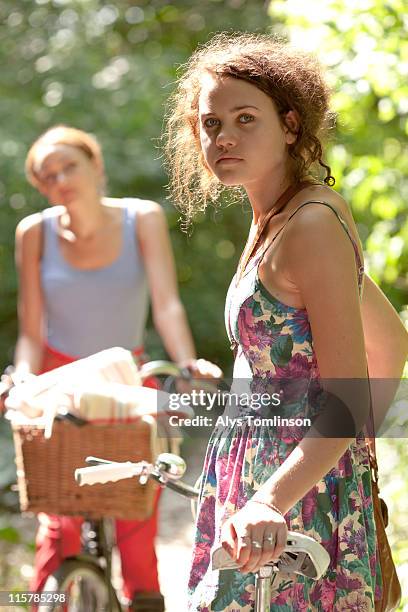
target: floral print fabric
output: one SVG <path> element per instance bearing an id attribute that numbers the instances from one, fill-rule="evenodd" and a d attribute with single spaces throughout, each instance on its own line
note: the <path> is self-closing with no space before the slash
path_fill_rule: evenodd
<path id="1" fill-rule="evenodd" d="M 368 457 L 363 435 L 356 438 L 333 469 L 320 481 L 285 516 L 289 530 L 302 532 L 316 539 L 330 554 L 331 562 L 325 575 L 318 582 L 296 575 L 278 575 L 271 602 L 273 612 L 304 612 L 312 610 L 324 612 L 364 612 L 372 610 L 381 590 L 381 576 L 376 554 L 376 536 L 371 494 L 371 480 Z M 234 570 L 215 571 L 211 570 L 211 551 L 219 546 L 220 533 L 223 522 L 242 506 L 276 470 L 295 447 L 302 435 L 297 436 L 296 429 L 281 427 L 272 428 L 254 424 L 232 424 L 218 427 L 211 435 L 205 458 L 189 586 L 189 611 L 194 612 L 252 612 L 254 608 L 255 579 L 253 574 L 242 574 Z M 303 416 L 314 402 L 307 401 L 319 376 L 307 312 L 281 303 L 267 292 L 258 275 L 259 260 L 236 287 L 233 279 L 227 296 L 226 315 L 230 339 L 238 348 L 234 368 L 234 379 L 249 379 L 251 391 L 267 388 L 280 379 L 300 379 L 311 383 L 296 392 L 295 402 Z M 248 413 L 248 408 L 226 407 L 228 412 Z"/>

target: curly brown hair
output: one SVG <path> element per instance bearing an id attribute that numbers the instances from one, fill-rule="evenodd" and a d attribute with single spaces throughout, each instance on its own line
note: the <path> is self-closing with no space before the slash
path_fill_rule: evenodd
<path id="1" fill-rule="evenodd" d="M 221 77 L 229 76 L 251 83 L 271 98 L 283 123 L 288 112 L 292 109 L 296 112 L 299 124 L 296 141 L 287 147 L 291 161 L 291 180 L 298 181 L 312 175 L 312 165 L 319 164 L 325 171 L 324 183 L 333 186 L 335 181 L 330 168 L 322 159 L 323 153 L 321 139 L 334 123 L 334 115 L 329 108 L 330 90 L 323 77 L 321 66 L 314 56 L 296 49 L 269 35 L 242 33 L 233 34 L 219 33 L 195 52 L 183 67 L 184 71 L 169 102 L 167 114 L 167 124 L 165 150 L 170 177 L 169 187 L 173 201 L 184 214 L 188 224 L 198 211 L 203 211 L 209 202 L 215 203 L 224 187 L 206 165 L 200 148 L 198 117 L 198 103 L 203 72 L 207 70 Z"/>

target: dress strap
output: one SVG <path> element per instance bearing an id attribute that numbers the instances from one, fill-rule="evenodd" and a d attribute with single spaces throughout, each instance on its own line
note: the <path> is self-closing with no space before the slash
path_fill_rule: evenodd
<path id="1" fill-rule="evenodd" d="M 318 200 L 310 200 L 300 205 L 289 217 L 286 222 L 273 237 L 271 241 L 261 254 L 258 261 L 258 267 L 264 256 L 276 239 L 282 232 L 292 218 L 300 209 L 309 204 L 314 204 L 314 203 L 323 205 L 331 209 L 335 214 L 350 240 L 354 249 L 358 272 L 358 285 L 361 290 L 363 276 L 364 274 L 364 266 L 358 250 L 357 244 L 353 238 L 346 223 L 335 208 L 326 202 Z"/>

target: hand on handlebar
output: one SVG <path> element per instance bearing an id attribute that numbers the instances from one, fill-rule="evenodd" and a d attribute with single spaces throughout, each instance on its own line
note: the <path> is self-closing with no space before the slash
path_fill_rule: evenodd
<path id="1" fill-rule="evenodd" d="M 202 389 L 211 391 L 215 391 L 217 388 L 217 381 L 221 380 L 223 376 L 223 372 L 218 366 L 211 362 L 204 359 L 188 359 L 179 363 L 179 366 L 189 371 L 193 380 L 191 381 L 182 380 L 177 382 L 177 388 L 179 392 L 189 392 L 193 389 Z"/>
<path id="2" fill-rule="evenodd" d="M 269 561 L 278 559 L 284 550 L 286 543 L 288 531 L 284 517 L 274 510 L 266 505 L 256 503 L 248 503 L 224 522 L 221 532 L 221 545 L 240 566 L 240 572 L 255 572 Z"/>
<path id="3" fill-rule="evenodd" d="M 180 367 L 187 368 L 190 372 L 193 378 L 209 378 L 218 379 L 222 378 L 223 374 L 222 370 L 218 366 L 211 362 L 204 359 L 188 359 L 179 363 Z"/>

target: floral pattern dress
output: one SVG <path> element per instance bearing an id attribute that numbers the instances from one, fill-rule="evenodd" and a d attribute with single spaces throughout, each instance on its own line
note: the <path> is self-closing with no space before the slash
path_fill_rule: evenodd
<path id="1" fill-rule="evenodd" d="M 270 610 L 277 612 L 303 612 L 314 610 L 321 612 L 366 612 L 374 609 L 374 600 L 381 595 L 381 574 L 377 558 L 376 536 L 372 502 L 369 460 L 362 433 L 350 445 L 335 467 L 312 488 L 285 516 L 289 530 L 307 534 L 323 545 L 330 555 L 330 565 L 325 575 L 318 582 L 298 575 L 287 575 L 274 585 Z M 246 422 L 245 415 L 258 412 L 249 406 L 227 406 L 224 414 L 244 417 L 239 426 L 237 419 L 216 427 L 209 441 L 204 464 L 189 585 L 189 611 L 194 612 L 250 612 L 254 610 L 255 579 L 253 574 L 243 574 L 234 570 L 212 571 L 211 566 L 211 552 L 219 546 L 221 528 L 224 521 L 243 506 L 282 463 L 303 436 L 292 427 L 278 426 L 274 428 L 257 425 L 256 419 Z M 268 389 L 280 379 L 300 379 L 311 384 L 296 397 L 299 413 L 305 415 L 305 398 L 309 399 L 319 375 L 307 311 L 286 305 L 270 295 L 259 279 L 258 269 L 262 255 L 236 286 L 233 278 L 227 297 L 226 308 L 226 325 L 231 341 L 237 348 L 234 370 L 234 381 L 249 381 L 251 391 Z M 333 208 L 353 244 L 359 269 L 359 287 L 361 293 L 363 272 L 357 248 L 345 223 Z M 308 401 L 306 410 L 313 411 L 313 402 Z"/>

